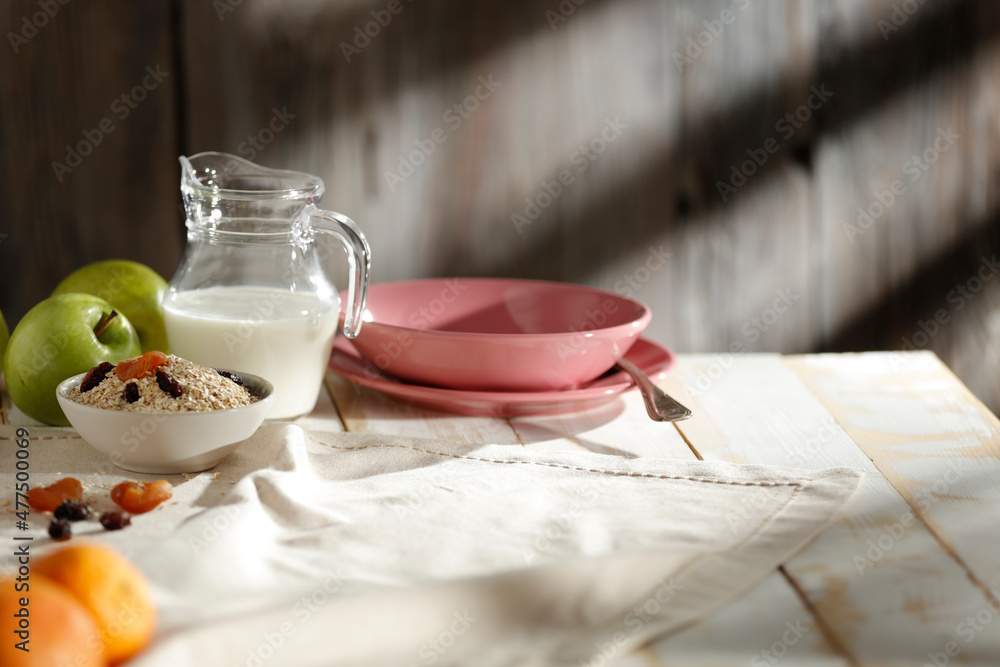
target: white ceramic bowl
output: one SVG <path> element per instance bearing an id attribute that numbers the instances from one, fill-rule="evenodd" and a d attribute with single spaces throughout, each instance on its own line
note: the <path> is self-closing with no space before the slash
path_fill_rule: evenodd
<path id="1" fill-rule="evenodd" d="M 60 383 L 56 390 L 57 399 L 67 418 L 83 439 L 96 449 L 107 455 L 116 466 L 134 472 L 161 474 L 193 473 L 213 467 L 254 433 L 263 421 L 274 400 L 274 390 L 271 383 L 258 376 L 234 370 L 241 376 L 248 391 L 260 399 L 248 406 L 202 412 L 131 412 L 99 408 L 78 403 L 69 399 L 67 394 L 79 385 L 86 373 L 71 377 Z"/>

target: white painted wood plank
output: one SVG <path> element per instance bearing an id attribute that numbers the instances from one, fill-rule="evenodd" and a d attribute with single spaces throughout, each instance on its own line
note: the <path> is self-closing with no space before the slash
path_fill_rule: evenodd
<path id="1" fill-rule="evenodd" d="M 838 416 L 838 421 L 880 471 L 909 503 L 909 507 L 884 525 L 866 566 L 876 571 L 895 550 L 896 537 L 911 516 L 920 516 L 950 552 L 955 553 L 976 585 L 992 596 L 996 611 L 1000 611 L 1000 534 L 997 530 L 1000 511 L 1000 422 L 931 352 L 909 353 L 872 353 L 849 355 L 816 355 L 787 359 L 787 363 L 827 408 Z M 983 600 L 970 601 L 966 614 L 979 620 L 953 628 L 952 636 L 964 659 L 1000 660 L 1000 653 L 988 651 L 986 642 L 978 639 L 975 624 L 996 615 Z M 1000 626 L 982 630 L 993 638 L 1000 637 Z"/>
<path id="2" fill-rule="evenodd" d="M 744 667 L 748 665 L 763 667 L 779 664 L 830 667 L 849 665 L 848 660 L 833 649 L 827 641 L 815 618 L 780 572 L 776 572 L 738 601 L 721 610 L 708 619 L 674 635 L 654 643 L 648 648 L 660 665 L 667 667 Z"/>
<path id="3" fill-rule="evenodd" d="M 665 388 L 694 410 L 696 416 L 678 426 L 705 459 L 784 465 L 814 469 L 832 466 L 848 466 L 865 470 L 868 477 L 842 517 L 785 566 L 832 633 L 832 643 L 843 647 L 859 664 L 924 664 L 930 655 L 943 651 L 967 617 L 986 606 L 987 598 L 923 523 L 916 523 L 906 529 L 882 556 L 878 568 L 861 568 L 856 564 L 885 533 L 886 528 L 909 510 L 907 503 L 837 423 L 838 414 L 831 415 L 779 356 L 769 354 L 726 358 L 709 356 L 685 357 L 676 375 L 664 382 Z M 1000 632 L 983 632 L 975 637 L 975 652 L 968 650 L 965 657 L 1000 656 Z M 903 418 L 918 407 L 915 402 L 903 402 L 895 408 Z M 738 508 L 733 520 L 739 520 L 739 512 L 753 512 L 753 508 Z M 995 520 L 983 521 L 984 528 L 995 525 Z M 684 386 L 696 390 L 695 397 Z"/>
<path id="4" fill-rule="evenodd" d="M 647 416 L 640 393 L 635 388 L 622 394 L 610 403 L 590 410 L 562 415 L 517 418 L 509 422 L 524 444 L 536 448 L 578 450 L 629 457 L 693 458 L 693 454 L 673 424 L 653 421 Z"/>

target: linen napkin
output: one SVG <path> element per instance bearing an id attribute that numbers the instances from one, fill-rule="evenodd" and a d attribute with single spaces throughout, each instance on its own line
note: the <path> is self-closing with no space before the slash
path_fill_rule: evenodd
<path id="1" fill-rule="evenodd" d="M 804 546 L 831 521 L 857 488 L 861 473 L 847 469 L 810 471 L 687 460 L 631 459 L 577 452 L 540 452 L 518 446 L 481 445 L 309 430 L 293 423 L 269 423 L 213 470 L 198 475 L 176 476 L 175 498 L 122 531 L 92 533 L 124 551 L 152 580 L 161 614 L 155 643 L 130 664 L 136 667 L 334 665 L 604 665 L 654 638 L 690 625 L 743 594 Z M 32 430 L 32 480 L 38 485 L 75 472 L 94 497 L 124 478 L 155 479 L 118 470 L 67 429 Z M 4 494 L 12 497 L 13 427 L 3 426 L 0 435 Z"/>

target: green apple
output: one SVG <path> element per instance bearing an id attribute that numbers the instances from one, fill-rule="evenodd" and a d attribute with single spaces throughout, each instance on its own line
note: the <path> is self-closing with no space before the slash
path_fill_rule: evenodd
<path id="1" fill-rule="evenodd" d="M 2 312 L 0 312 L 0 372 L 2 372 L 2 362 L 6 346 L 9 339 L 9 331 L 3 316 Z"/>
<path id="2" fill-rule="evenodd" d="M 128 260 L 102 260 L 85 265 L 73 272 L 57 285 L 52 295 L 76 292 L 95 295 L 111 304 L 133 325 L 139 336 L 142 351 L 158 350 L 169 354 L 161 301 L 168 284 L 156 271 L 140 263 Z"/>
<path id="3" fill-rule="evenodd" d="M 80 293 L 70 293 L 51 297 L 41 302 L 25 314 L 12 333 L 4 357 L 4 371 L 7 390 L 15 405 L 33 419 L 53 425 L 70 425 L 56 400 L 55 389 L 62 380 L 87 371 L 104 360 L 112 363 L 141 354 L 138 336 L 126 317 L 116 312 L 111 304 L 93 295 Z"/>

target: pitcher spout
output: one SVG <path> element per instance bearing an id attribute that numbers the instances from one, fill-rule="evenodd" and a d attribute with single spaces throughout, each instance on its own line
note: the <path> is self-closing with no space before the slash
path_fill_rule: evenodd
<path id="1" fill-rule="evenodd" d="M 263 167 L 241 157 L 225 153 L 211 151 L 199 153 L 189 157 L 181 156 L 179 160 L 182 168 L 182 186 L 187 185 L 194 190 L 212 194 L 239 197 L 320 198 L 325 189 L 322 179 L 311 174 L 295 171 Z"/>
<path id="2" fill-rule="evenodd" d="M 214 151 L 179 157 L 181 169 L 181 191 L 189 227 L 218 229 L 224 221 L 269 219 L 274 222 L 281 221 L 295 224 L 307 205 L 318 203 L 325 189 L 322 179 L 309 173 L 263 167 L 238 156 Z"/>

